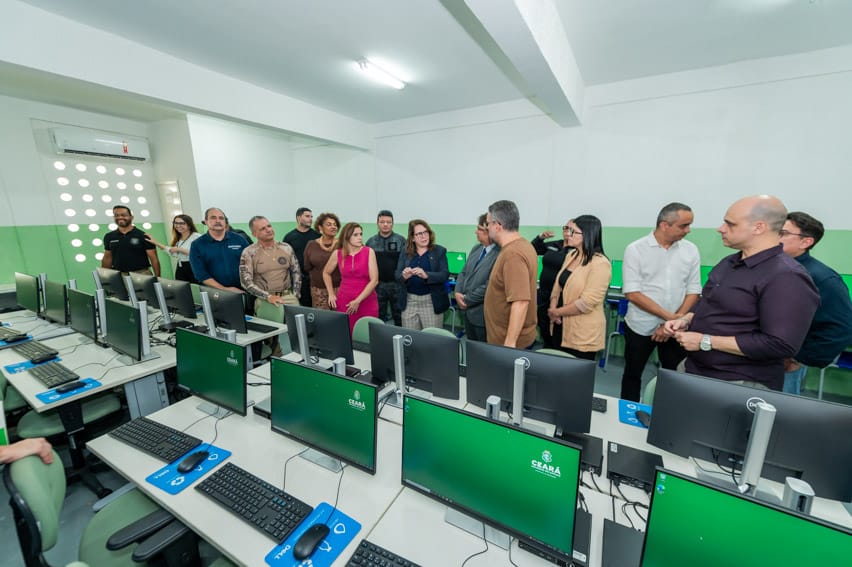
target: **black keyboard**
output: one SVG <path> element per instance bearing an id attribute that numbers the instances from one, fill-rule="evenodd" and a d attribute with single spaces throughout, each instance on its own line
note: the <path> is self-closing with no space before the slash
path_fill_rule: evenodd
<path id="1" fill-rule="evenodd" d="M 603 413 L 607 412 L 607 399 L 594 396 L 592 402 L 592 410 Z"/>
<path id="2" fill-rule="evenodd" d="M 419 567 L 419 565 L 406 559 L 364 539 L 346 565 L 348 567 Z"/>
<path id="3" fill-rule="evenodd" d="M 27 371 L 30 375 L 37 379 L 48 388 L 54 388 L 63 384 L 78 380 L 80 376 L 60 363 L 56 362 L 48 362 L 31 368 Z"/>
<path id="4" fill-rule="evenodd" d="M 0 339 L 9 343 L 20 341 L 25 339 L 29 336 L 25 333 L 9 328 L 4 327 L 0 327 Z"/>
<path id="5" fill-rule="evenodd" d="M 42 343 L 32 340 L 12 347 L 15 352 L 35 363 L 40 363 L 58 357 L 58 351 Z"/>
<path id="6" fill-rule="evenodd" d="M 142 451 L 163 461 L 170 463 L 182 456 L 201 444 L 201 440 L 175 429 L 144 417 L 140 417 L 124 424 L 111 431 L 110 435 Z"/>
<path id="7" fill-rule="evenodd" d="M 312 507 L 239 467 L 231 463 L 226 463 L 223 467 L 210 476 L 194 488 L 208 496 L 233 513 L 263 532 L 278 543 L 282 543 L 304 519 L 313 511 Z"/>
<path id="8" fill-rule="evenodd" d="M 255 321 L 246 321 L 246 326 L 247 330 L 251 330 L 256 332 L 263 333 L 275 332 L 278 328 L 270 326 L 254 322 Z"/>

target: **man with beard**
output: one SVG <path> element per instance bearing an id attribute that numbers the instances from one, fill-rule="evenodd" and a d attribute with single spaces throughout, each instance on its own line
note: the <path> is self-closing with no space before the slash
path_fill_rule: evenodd
<path id="1" fill-rule="evenodd" d="M 123 272 L 137 272 L 150 273 L 152 266 L 155 276 L 160 277 L 160 266 L 156 251 L 156 246 L 146 240 L 144 232 L 133 225 L 133 216 L 131 210 L 123 205 L 117 205 L 112 208 L 115 223 L 118 227 L 104 236 L 104 243 L 105 251 L 101 263 L 102 267 L 114 269 Z"/>

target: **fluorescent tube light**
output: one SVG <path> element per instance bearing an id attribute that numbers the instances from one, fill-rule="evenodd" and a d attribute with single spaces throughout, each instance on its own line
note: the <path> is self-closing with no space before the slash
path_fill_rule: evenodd
<path id="1" fill-rule="evenodd" d="M 375 81 L 398 90 L 402 89 L 406 86 L 404 82 L 389 73 L 368 60 L 367 59 L 363 59 L 357 62 L 358 67 L 362 72 Z"/>

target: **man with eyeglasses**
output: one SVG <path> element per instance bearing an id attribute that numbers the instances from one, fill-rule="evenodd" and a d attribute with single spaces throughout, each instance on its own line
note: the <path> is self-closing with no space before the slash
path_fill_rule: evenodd
<path id="1" fill-rule="evenodd" d="M 702 297 L 687 315 L 667 321 L 664 327 L 687 351 L 686 368 L 687 372 L 759 388 L 781 390 L 784 382 L 784 359 L 794 356 L 800 349 L 819 302 L 819 295 L 810 276 L 800 264 L 785 254 L 779 242 L 779 233 L 786 219 L 787 211 L 780 199 L 767 195 L 758 195 L 739 200 L 729 207 L 718 230 L 724 245 L 739 251 L 721 260 L 710 273 L 702 291 Z"/>
<path id="2" fill-rule="evenodd" d="M 820 304 L 815 313 L 801 348 L 795 357 L 785 359 L 785 375 L 783 392 L 800 394 L 801 385 L 809 366 L 823 368 L 832 362 L 852 341 L 852 301 L 847 287 L 838 273 L 822 262 L 811 256 L 810 251 L 821 239 L 824 234 L 823 223 L 805 212 L 790 212 L 780 234 L 780 241 L 786 254 L 792 257 L 807 270 L 816 285 L 820 298 Z"/>
<path id="3" fill-rule="evenodd" d="M 531 244 L 519 234 L 519 212 L 515 202 L 501 199 L 489 206 L 486 220 L 489 236 L 501 249 L 492 270 L 484 301 L 485 323 L 488 343 L 517 348 L 528 348 L 536 339 L 536 278 L 538 269 L 537 256 Z"/>
<path id="4" fill-rule="evenodd" d="M 478 243 L 471 249 L 464 266 L 457 278 L 454 295 L 458 306 L 464 315 L 465 335 L 467 339 L 487 342 L 487 333 L 483 305 L 490 275 L 496 259 L 500 250 L 489 236 L 486 213 L 479 216 L 475 233 Z"/>
<path id="5" fill-rule="evenodd" d="M 624 325 L 625 349 L 625 365 L 621 386 L 621 399 L 640 401 L 642 374 L 652 352 L 656 349 L 662 368 L 675 369 L 687 354 L 678 342 L 665 333 L 664 327 L 665 321 L 686 315 L 699 298 L 701 289 L 699 252 L 696 245 L 683 239 L 689 233 L 694 217 L 692 210 L 685 204 L 674 202 L 663 207 L 657 217 L 656 228 L 649 234 L 628 245 L 623 256 L 623 292 L 629 303 Z"/>
<path id="6" fill-rule="evenodd" d="M 393 231 L 394 219 L 391 210 L 380 210 L 377 215 L 377 227 L 379 232 L 368 239 L 365 245 L 375 252 L 379 275 L 379 282 L 375 290 L 377 295 L 379 308 L 379 317 L 386 322 L 392 321 L 397 326 L 401 326 L 401 312 L 398 303 L 402 287 L 394 276 L 400 254 L 405 249 L 406 239 Z"/>

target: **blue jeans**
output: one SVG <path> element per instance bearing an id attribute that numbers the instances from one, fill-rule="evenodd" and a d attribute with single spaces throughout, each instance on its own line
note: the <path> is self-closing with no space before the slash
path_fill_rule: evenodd
<path id="1" fill-rule="evenodd" d="M 801 386 L 808 369 L 806 365 L 801 364 L 799 369 L 789 372 L 785 372 L 783 390 L 784 393 L 800 394 L 801 390 Z"/>

